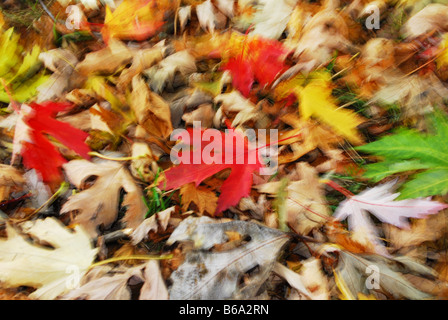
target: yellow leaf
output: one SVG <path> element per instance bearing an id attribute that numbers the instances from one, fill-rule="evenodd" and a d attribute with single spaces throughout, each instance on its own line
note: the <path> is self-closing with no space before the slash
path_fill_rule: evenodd
<path id="1" fill-rule="evenodd" d="M 337 271 L 333 270 L 334 277 L 335 281 L 337 287 L 341 293 L 341 294 L 340 298 L 343 300 L 356 300 L 356 299 L 352 294 L 350 290 L 347 286 L 347 285 L 341 276 L 339 275 Z"/>
<path id="2" fill-rule="evenodd" d="M 332 128 L 336 133 L 344 137 L 354 144 L 360 144 L 362 140 L 357 130 L 357 126 L 364 122 L 364 119 L 351 110 L 344 109 L 337 106 L 335 99 L 332 95 L 331 80 L 330 74 L 323 72 L 315 72 L 310 75 L 310 78 L 307 82 L 303 77 L 303 75 L 299 75 L 283 84 L 275 91 L 278 98 L 285 98 L 293 94 L 299 99 L 299 109 L 302 119 L 306 120 L 313 117 Z"/>
<path id="3" fill-rule="evenodd" d="M 111 38 L 114 38 L 126 40 L 134 40 L 141 41 L 153 36 L 164 23 L 164 14 L 169 8 L 169 1 L 139 0 L 128 0 L 122 2 L 113 12 L 107 5 L 106 11 L 104 27 L 102 31 L 103 36 L 106 42 Z"/>
<path id="4" fill-rule="evenodd" d="M 438 58 L 436 60 L 437 67 L 440 68 L 448 66 L 448 35 L 446 32 L 443 36 L 443 39 L 439 46 L 439 48 L 441 51 Z"/>

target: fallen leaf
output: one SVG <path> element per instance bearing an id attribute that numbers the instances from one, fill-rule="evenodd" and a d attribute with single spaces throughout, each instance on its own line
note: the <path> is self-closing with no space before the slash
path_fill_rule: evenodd
<path id="1" fill-rule="evenodd" d="M 134 284 L 143 284 L 139 291 L 139 300 L 164 300 L 168 299 L 168 293 L 163 279 L 161 276 L 158 261 L 151 260 L 144 264 L 134 267 L 123 267 L 112 270 L 106 267 L 102 270 L 97 270 L 93 269 L 86 275 L 82 286 L 69 292 L 62 297 L 63 300 L 131 300 L 131 294 L 130 281 Z"/>
<path id="2" fill-rule="evenodd" d="M 129 173 L 121 164 L 114 162 L 93 163 L 86 160 L 73 160 L 63 165 L 65 172 L 70 182 L 82 191 L 69 197 L 68 201 L 64 203 L 61 210 L 61 214 L 77 211 L 78 213 L 72 221 L 73 224 L 79 224 L 83 226 L 92 238 L 95 238 L 99 232 L 98 227 L 102 226 L 107 229 L 117 218 L 119 207 L 119 200 L 120 190 L 123 189 L 126 193 L 122 205 L 128 208 L 122 220 L 130 228 L 135 228 L 142 222 L 146 213 L 147 209 L 142 199 L 142 192 Z M 97 177 L 93 185 L 86 189 L 85 182 L 91 177 Z"/>
<path id="3" fill-rule="evenodd" d="M 196 206 L 200 215 L 202 215 L 206 212 L 213 215 L 216 211 L 218 198 L 213 190 L 206 187 L 200 186 L 196 187 L 193 182 L 185 185 L 180 188 L 181 201 L 183 210 L 186 212 L 193 202 Z"/>
<path id="4" fill-rule="evenodd" d="M 424 218 L 429 215 L 434 214 L 448 206 L 444 204 L 426 199 L 413 199 L 394 201 L 400 194 L 398 193 L 392 193 L 395 184 L 395 180 L 366 190 L 341 202 L 335 212 L 333 216 L 336 220 L 343 220 L 348 218 L 349 227 L 356 235 L 362 235 L 369 242 L 374 244 L 375 250 L 378 254 L 389 255 L 386 249 L 379 240 L 379 235 L 374 225 L 367 214 L 368 211 L 381 221 L 395 226 L 399 228 L 409 228 L 406 218 Z"/>
<path id="5" fill-rule="evenodd" d="M 297 163 L 297 173 L 300 180 L 290 182 L 286 188 L 287 196 L 286 200 L 287 220 L 288 225 L 296 232 L 300 234 L 306 235 L 313 229 L 318 228 L 326 222 L 330 213 L 326 205 L 323 187 L 319 180 L 316 170 L 306 163 Z M 266 193 L 272 195 L 277 195 L 280 186 L 280 182 L 267 182 L 269 183 L 259 185 L 255 187 L 260 193 Z"/>
<path id="6" fill-rule="evenodd" d="M 202 154 L 202 150 L 210 144 L 201 145 L 202 148 L 187 152 L 191 155 L 188 159 L 196 159 L 194 157 L 201 159 L 201 163 L 197 164 L 193 163 L 183 163 L 164 172 L 165 180 L 159 183 L 159 187 L 166 190 L 175 189 L 194 181 L 197 187 L 204 179 L 226 169 L 231 169 L 231 173 L 222 185 L 220 190 L 221 194 L 219 198 L 216 213 L 219 213 L 238 203 L 240 199 L 249 195 L 250 190 L 252 183 L 252 175 L 254 171 L 260 170 L 263 166 L 259 159 L 257 150 L 251 148 L 243 135 L 233 130 L 230 130 L 225 134 L 221 132 L 217 132 L 221 137 L 223 142 L 229 144 L 226 146 L 213 144 L 213 153 L 219 160 L 212 159 L 212 163 L 205 163 Z M 197 134 L 202 138 L 204 131 L 197 129 L 190 130 L 192 134 Z M 243 146 L 244 150 L 236 150 L 238 145 Z M 232 140 L 224 138 L 232 136 Z M 233 143 L 234 136 L 237 142 Z M 229 159 L 233 159 L 229 164 Z"/>
<path id="7" fill-rule="evenodd" d="M 171 214 L 175 212 L 175 207 L 171 207 L 167 209 L 157 213 L 146 219 L 133 231 L 131 235 L 132 243 L 135 245 L 139 243 L 144 240 L 147 236 L 149 232 L 153 231 L 155 232 L 164 231 L 167 229 L 169 221 Z"/>
<path id="8" fill-rule="evenodd" d="M 286 28 L 287 25 L 294 8 L 298 1 L 296 0 L 283 0 L 279 1 L 271 0 L 260 1 L 261 7 L 254 15 L 253 20 L 254 27 L 250 35 L 259 35 L 265 38 L 274 39 L 279 39 Z"/>
<path id="9" fill-rule="evenodd" d="M 165 23 L 164 18 L 164 12 L 168 9 L 169 1 L 139 0 L 130 0 L 121 3 L 112 11 L 110 7 L 106 5 L 106 13 L 104 22 L 104 26 L 101 31 L 104 40 L 107 42 L 111 39 L 115 38 L 125 40 L 131 40 L 142 41 L 155 35 Z"/>
<path id="10" fill-rule="evenodd" d="M 196 63 L 195 58 L 191 53 L 186 50 L 183 50 L 170 55 L 154 66 L 146 70 L 145 70 L 144 74 L 149 78 L 149 82 L 151 89 L 158 93 L 162 92 L 168 86 L 172 86 L 176 72 L 180 74 L 184 77 L 186 77 L 193 73 L 197 71 Z"/>
<path id="11" fill-rule="evenodd" d="M 178 300 L 197 299 L 250 299 L 254 297 L 261 286 L 273 270 L 277 256 L 284 245 L 288 240 L 287 236 L 278 230 L 270 229 L 254 223 L 239 221 L 233 221 L 225 223 L 220 223 L 205 216 L 201 218 L 187 218 L 177 227 L 168 240 L 168 244 L 190 240 L 194 241 L 195 249 L 188 253 L 185 260 L 176 271 L 171 274 L 172 285 L 169 289 L 170 299 Z M 230 251 L 208 252 L 214 245 L 226 242 L 227 236 L 226 231 L 234 231 L 251 239 Z M 240 276 L 257 266 L 259 271 L 249 278 L 247 284 L 239 283 Z"/>
<path id="12" fill-rule="evenodd" d="M 280 98 L 285 98 L 292 94 L 296 95 L 299 102 L 299 110 L 302 119 L 306 120 L 314 117 L 331 127 L 335 132 L 355 144 L 359 144 L 363 141 L 357 131 L 357 127 L 366 120 L 351 110 L 336 107 L 335 99 L 332 95 L 331 83 L 330 79 L 331 77 L 329 73 L 322 71 L 314 74 L 306 85 L 304 75 L 299 75 L 294 78 L 281 83 L 276 87 L 276 91 Z"/>
<path id="13" fill-rule="evenodd" d="M 21 190 L 25 183 L 26 182 L 20 171 L 12 166 L 0 164 L 0 202 L 7 200 L 12 192 Z"/>
<path id="14" fill-rule="evenodd" d="M 53 72 L 47 82 L 37 88 L 39 92 L 37 99 L 37 103 L 58 99 L 65 93 L 72 90 L 75 80 L 71 78 L 78 62 L 77 58 L 69 49 L 62 49 L 58 48 L 45 52 L 39 53 L 39 59 L 43 62 L 45 67 Z"/>
<path id="15" fill-rule="evenodd" d="M 38 289 L 30 294 L 30 298 L 46 300 L 52 300 L 68 291 L 71 285 L 76 286 L 76 280 L 84 275 L 96 257 L 97 249 L 93 248 L 89 237 L 81 227 L 77 225 L 72 232 L 54 218 L 45 218 L 47 219 L 25 222 L 22 226 L 23 232 L 35 238 L 35 243 L 29 241 L 11 225 L 7 224 L 8 239 L 0 239 L 0 246 L 2 254 L 0 258 L 0 280 L 5 284 L 12 287 L 23 286 L 30 286 Z M 40 246 L 39 241 L 49 244 L 51 248 Z"/>
<path id="16" fill-rule="evenodd" d="M 108 42 L 108 46 L 100 50 L 88 53 L 82 61 L 76 66 L 75 70 L 81 74 L 87 76 L 95 73 L 104 74 L 112 74 L 122 67 L 133 60 L 133 53 L 131 49 L 126 46 L 123 42 L 114 39 Z"/>
<path id="17" fill-rule="evenodd" d="M 431 298 L 430 295 L 421 291 L 416 288 L 400 274 L 404 272 L 418 274 L 429 277 L 434 277 L 434 271 L 428 267 L 417 264 L 409 260 L 395 260 L 376 255 L 357 255 L 340 250 L 339 252 L 339 259 L 335 274 L 342 278 L 346 286 L 348 294 L 354 299 L 360 294 L 368 295 L 374 287 L 368 288 L 366 284 L 370 275 L 376 281 L 380 280 L 374 285 L 392 295 L 395 299 L 404 298 L 412 300 L 423 300 Z"/>
<path id="18" fill-rule="evenodd" d="M 130 100 L 130 104 L 139 124 L 149 133 L 157 137 L 164 139 L 169 137 L 173 129 L 171 121 L 171 116 L 170 107 L 166 101 L 157 94 L 151 91 L 141 76 L 136 75 L 132 81 L 132 91 Z"/>

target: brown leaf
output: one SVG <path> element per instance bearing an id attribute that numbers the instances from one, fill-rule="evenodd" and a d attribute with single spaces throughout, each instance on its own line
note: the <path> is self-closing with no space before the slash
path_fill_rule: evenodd
<path id="1" fill-rule="evenodd" d="M 76 70 L 81 74 L 87 76 L 94 73 L 111 74 L 115 72 L 121 67 L 132 61 L 133 53 L 123 42 L 115 39 L 111 39 L 108 46 L 100 50 L 88 53 L 83 61 L 82 61 L 76 66 Z"/>
<path id="2" fill-rule="evenodd" d="M 297 173 L 301 180 L 292 182 L 287 186 L 288 197 L 286 201 L 288 216 L 287 221 L 289 226 L 297 233 L 306 235 L 313 229 L 319 227 L 325 223 L 330 213 L 325 201 L 324 190 L 319 180 L 316 170 L 305 162 L 297 163 Z M 267 193 L 272 195 L 276 195 L 280 187 L 280 182 L 270 182 L 255 187 L 260 193 Z"/>
<path id="3" fill-rule="evenodd" d="M 165 49 L 161 47 L 154 47 L 152 48 L 139 50 L 134 54 L 131 66 L 123 71 L 120 76 L 118 80 L 117 86 L 120 90 L 124 91 L 128 86 L 131 82 L 134 77 L 135 76 L 141 73 L 146 69 L 151 67 L 163 59 Z"/>
<path id="4" fill-rule="evenodd" d="M 129 228 L 135 228 L 142 222 L 147 209 L 142 199 L 142 193 L 139 187 L 134 181 L 128 171 L 121 164 L 111 161 L 98 164 L 90 162 L 86 160 L 73 160 L 63 166 L 68 178 L 81 192 L 75 194 L 69 197 L 68 201 L 64 204 L 61 210 L 61 214 L 72 212 L 78 212 L 72 223 L 83 225 L 91 237 L 95 238 L 99 232 L 98 227 L 101 226 L 108 228 L 117 218 L 119 206 L 119 200 L 120 190 L 123 189 L 127 192 L 122 204 L 128 208 L 123 220 Z M 92 177 L 96 178 L 92 186 L 86 189 L 86 181 Z"/>
<path id="5" fill-rule="evenodd" d="M 137 119 L 137 122 L 144 127 L 146 131 L 150 134 L 160 138 L 165 139 L 169 137 L 173 129 L 171 121 L 171 113 L 169 105 L 164 99 L 157 94 L 151 91 L 141 76 L 135 76 L 132 80 L 132 90 L 130 102 L 130 105 Z"/>
<path id="6" fill-rule="evenodd" d="M 194 183 L 190 183 L 185 185 L 180 188 L 180 194 L 182 197 L 182 210 L 187 211 L 192 202 L 196 205 L 199 212 L 202 216 L 206 212 L 213 215 L 216 210 L 218 198 L 215 193 L 215 192 L 206 187 L 200 186 L 196 187 Z"/>
<path id="7" fill-rule="evenodd" d="M 25 184 L 25 180 L 20 171 L 13 167 L 8 165 L 0 164 L 0 202 L 8 199 L 11 192 L 21 190 L 24 184 Z"/>
<path id="8" fill-rule="evenodd" d="M 396 250 L 403 248 L 422 245 L 425 242 L 435 241 L 443 236 L 447 231 L 446 224 L 447 226 L 447 214 L 445 211 L 431 216 L 426 219 L 417 219 L 413 220 L 410 229 L 401 229 L 388 224 L 384 224 L 383 228 L 387 238 L 390 242 L 391 246 Z"/>
<path id="9" fill-rule="evenodd" d="M 325 152 L 325 151 L 332 150 L 337 143 L 342 143 L 343 139 L 324 126 L 312 121 L 304 121 L 294 114 L 286 114 L 280 118 L 283 122 L 294 128 L 293 130 L 280 134 L 279 138 L 280 142 L 279 145 L 289 145 L 292 151 L 284 151 L 279 154 L 279 162 L 280 164 L 293 162 L 313 150 L 317 148 Z"/>

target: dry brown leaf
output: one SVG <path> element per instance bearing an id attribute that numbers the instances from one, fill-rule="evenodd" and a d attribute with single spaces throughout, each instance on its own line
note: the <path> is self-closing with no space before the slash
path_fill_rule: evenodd
<path id="1" fill-rule="evenodd" d="M 211 104 L 203 104 L 193 111 L 189 113 L 186 113 L 182 116 L 182 120 L 185 121 L 186 125 L 193 125 L 194 120 L 195 121 L 200 121 L 203 128 L 208 128 L 212 127 L 213 123 L 213 119 L 215 115 L 215 112 Z"/>
<path id="2" fill-rule="evenodd" d="M 411 17 L 402 27 L 401 32 L 405 37 L 415 38 L 419 36 L 435 30 L 441 32 L 448 30 L 448 22 L 447 18 L 448 14 L 448 6 L 442 4 L 434 3 L 428 5 L 424 8 Z"/>
<path id="3" fill-rule="evenodd" d="M 12 192 L 21 190 L 23 186 L 26 182 L 20 171 L 12 166 L 3 164 L 0 164 L 0 202 L 8 199 L 11 193 Z"/>
<path id="4" fill-rule="evenodd" d="M 39 93 L 37 98 L 37 102 L 42 102 L 61 98 L 63 94 L 71 90 L 78 80 L 79 76 L 78 74 L 74 73 L 75 68 L 78 63 L 78 59 L 70 50 L 58 48 L 45 52 L 40 53 L 39 58 L 44 64 L 46 68 L 53 72 L 49 80 L 38 88 Z"/>
<path id="5" fill-rule="evenodd" d="M 426 219 L 419 219 L 413 220 L 410 229 L 400 229 L 389 224 L 384 224 L 383 227 L 386 237 L 389 241 L 391 246 L 395 251 L 403 248 L 422 245 L 425 242 L 435 241 L 443 236 L 447 231 L 447 212 L 443 211 L 439 213 L 431 216 Z"/>
<path id="6" fill-rule="evenodd" d="M 146 219 L 135 229 L 131 235 L 132 243 L 135 245 L 146 239 L 148 233 L 152 231 L 157 232 L 166 230 L 170 222 L 171 215 L 175 210 L 174 206 L 162 211 L 157 213 Z"/>
<path id="7" fill-rule="evenodd" d="M 300 40 L 296 43 L 289 43 L 288 45 L 296 50 L 294 55 L 300 59 L 299 64 L 304 72 L 308 72 L 318 67 L 327 63 L 332 59 L 334 51 L 347 52 L 351 44 L 348 40 L 349 30 L 344 18 L 339 13 L 334 10 L 329 9 L 320 11 L 316 14 L 307 22 L 303 28 Z"/>
<path id="8" fill-rule="evenodd" d="M 206 212 L 212 215 L 215 213 L 217 205 L 218 198 L 215 193 L 215 192 L 208 188 L 203 186 L 196 187 L 194 183 L 190 183 L 185 185 L 180 188 L 181 201 L 183 210 L 187 211 L 192 202 L 196 205 L 199 214 L 202 215 Z"/>
<path id="9" fill-rule="evenodd" d="M 123 71 L 118 79 L 117 86 L 120 90 L 125 91 L 128 86 L 131 82 L 134 77 L 135 76 L 141 73 L 146 69 L 151 67 L 162 60 L 164 55 L 165 49 L 164 47 L 154 47 L 152 48 L 139 50 L 134 54 L 131 66 Z"/>
<path id="10" fill-rule="evenodd" d="M 279 135 L 279 146 L 285 145 L 289 145 L 292 151 L 281 152 L 283 148 L 279 148 L 280 153 L 279 156 L 279 164 L 294 162 L 301 157 L 317 148 L 324 152 L 334 149 L 334 146 L 343 142 L 342 138 L 332 133 L 332 131 L 326 127 L 309 120 L 305 121 L 301 119 L 295 114 L 286 114 L 280 118 L 283 122 L 294 128 L 294 129 Z"/>
<path id="11" fill-rule="evenodd" d="M 266 119 L 262 111 L 248 99 L 243 96 L 236 90 L 229 93 L 222 94 L 215 97 L 214 102 L 221 106 L 216 113 L 213 121 L 215 127 L 219 128 L 225 120 L 227 115 L 234 115 L 234 118 L 232 122 L 232 127 L 237 127 L 251 121 L 255 121 L 255 127 L 266 127 Z"/>
<path id="12" fill-rule="evenodd" d="M 161 275 L 158 262 L 150 259 L 146 264 L 133 267 L 126 267 L 122 266 L 114 269 L 102 266 L 94 268 L 84 277 L 82 286 L 71 291 L 61 298 L 65 300 L 77 300 L 81 299 L 86 300 L 131 300 L 131 290 L 130 285 L 143 284 L 139 292 L 139 300 L 164 300 L 168 299 L 168 293 L 163 279 Z"/>
<path id="13" fill-rule="evenodd" d="M 81 74 L 87 76 L 95 73 L 108 74 L 112 74 L 118 70 L 121 67 L 132 61 L 134 53 L 122 42 L 112 38 L 109 42 L 108 46 L 100 50 L 92 52 L 87 54 L 83 61 L 82 61 L 76 66 L 76 70 Z"/>
<path id="14" fill-rule="evenodd" d="M 148 133 L 157 137 L 164 139 L 169 137 L 173 129 L 171 121 L 171 113 L 169 104 L 161 97 L 157 94 L 151 91 L 141 76 L 135 76 L 132 80 L 132 89 L 130 105 L 137 119 L 138 124 L 142 125 Z"/>
<path id="15" fill-rule="evenodd" d="M 288 196 L 286 203 L 288 216 L 287 221 L 289 226 L 297 233 L 306 235 L 313 229 L 319 227 L 325 223 L 330 213 L 325 200 L 324 190 L 315 169 L 305 162 L 301 162 L 297 164 L 297 173 L 301 179 L 300 181 L 294 181 L 289 184 L 287 188 Z M 271 195 L 276 195 L 279 189 L 281 182 L 270 182 L 255 187 L 259 193 L 267 193 Z"/>
<path id="16" fill-rule="evenodd" d="M 182 76 L 184 83 L 186 77 L 197 71 L 196 60 L 194 56 L 187 50 L 182 50 L 167 57 L 154 66 L 144 71 L 144 73 L 149 79 L 150 86 L 155 92 L 160 93 L 167 87 L 172 88 L 174 79 L 177 73 Z"/>
<path id="17" fill-rule="evenodd" d="M 116 220 L 118 215 L 120 190 L 124 189 L 126 193 L 122 205 L 128 207 L 123 220 L 129 228 L 135 228 L 142 222 L 147 209 L 142 199 L 142 193 L 139 186 L 135 183 L 131 175 L 123 165 L 115 162 L 110 161 L 98 163 L 93 163 L 86 160 L 73 160 L 63 166 L 69 181 L 82 191 L 69 197 L 68 201 L 64 204 L 61 210 L 61 214 L 72 212 L 78 212 L 72 222 L 74 224 L 80 224 L 84 226 L 92 238 L 96 237 L 100 226 L 107 228 Z M 92 186 L 86 189 L 86 181 L 92 177 L 96 178 Z"/>

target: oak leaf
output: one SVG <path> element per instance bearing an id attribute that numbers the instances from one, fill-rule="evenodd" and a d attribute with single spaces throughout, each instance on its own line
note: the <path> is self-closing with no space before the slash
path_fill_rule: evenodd
<path id="1" fill-rule="evenodd" d="M 92 238 L 96 237 L 99 231 L 97 227 L 102 226 L 107 229 L 118 217 L 120 193 L 122 189 L 126 192 L 122 205 L 127 208 L 126 213 L 122 220 L 130 228 L 135 228 L 142 222 L 147 211 L 140 188 L 134 181 L 132 177 L 125 167 L 118 163 L 109 161 L 100 163 L 95 163 L 84 160 L 73 160 L 63 166 L 68 179 L 72 183 L 81 191 L 71 196 L 68 200 L 62 207 L 60 214 L 77 211 L 78 213 L 71 223 L 78 224 L 82 224 Z M 86 181 L 92 177 L 96 178 L 92 186 L 86 189 Z"/>

